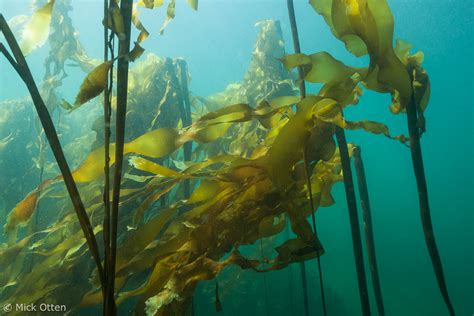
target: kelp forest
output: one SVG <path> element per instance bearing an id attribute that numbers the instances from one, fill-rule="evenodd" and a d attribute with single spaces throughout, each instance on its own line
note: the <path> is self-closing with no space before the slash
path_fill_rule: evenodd
<path id="1" fill-rule="evenodd" d="M 258 32 L 249 66 L 242 80 L 208 96 L 198 96 L 190 90 L 191 75 L 186 58 L 159 57 L 143 48 L 148 39 L 170 31 L 181 10 L 191 10 L 199 19 L 198 0 L 103 0 L 103 25 L 97 25 L 94 41 L 103 47 L 103 56 L 91 56 L 81 41 L 70 14 L 80 2 L 67 0 L 36 0 L 30 16 L 0 16 L 0 64 L 14 70 L 17 76 L 0 80 L 16 81 L 27 89 L 29 97 L 0 101 L 1 120 L 23 127 L 0 139 L 0 151 L 9 150 L 7 161 L 0 161 L 2 194 L 16 202 L 4 212 L 3 243 L 0 248 L 0 305 L 17 302 L 65 305 L 70 315 L 198 315 L 197 287 L 204 281 L 215 312 L 231 315 L 226 286 L 239 291 L 237 276 L 218 277 L 232 265 L 238 273 L 256 272 L 256 278 L 291 267 L 300 280 L 301 301 L 295 301 L 306 316 L 310 315 L 310 288 L 320 293 L 313 309 L 319 315 L 334 315 L 326 294 L 324 254 L 332 252 L 318 236 L 318 215 L 338 203 L 348 212 L 353 261 L 346 264 L 354 270 L 360 307 L 350 315 L 385 315 L 383 280 L 379 275 L 376 250 L 384 244 L 375 239 L 369 189 L 377 186 L 365 175 L 364 146 L 346 141 L 346 135 L 356 130 L 397 144 L 400 154 L 411 158 L 417 196 L 402 190 L 398 197 L 419 199 L 419 224 L 431 263 L 430 272 L 440 291 L 431 299 L 444 301 L 445 315 L 455 315 L 432 223 L 421 140 L 427 123 L 425 116 L 430 100 L 430 78 L 423 66 L 424 53 L 412 51 L 412 44 L 394 37 L 394 19 L 387 0 L 310 0 L 303 5 L 317 19 L 323 18 L 328 28 L 315 32 L 332 34 L 335 41 L 341 41 L 348 53 L 367 62 L 365 66 L 351 66 L 326 51 L 301 51 L 300 42 L 301 27 L 292 0 L 282 1 L 288 10 L 286 25 L 291 26 L 291 38 L 283 38 L 280 21 L 268 20 L 257 23 Z M 391 102 L 384 104 L 386 116 L 405 116 L 405 133 L 395 135 L 385 122 L 346 119 L 344 113 L 350 107 L 364 117 L 364 93 L 368 91 L 390 96 Z M 80 137 L 68 137 L 68 126 L 64 122 L 76 111 L 101 114 L 96 117 L 84 114 L 83 121 L 94 119 L 92 130 L 80 129 Z M 59 92 L 71 66 L 82 75 L 72 98 Z M 30 60 L 42 46 L 49 46 L 42 73 L 34 73 Z M 141 15 L 163 12 L 160 29 L 151 29 L 141 19 Z M 345 200 L 333 199 L 333 188 L 338 182 L 344 188 Z M 21 179 L 2 164 L 25 165 Z M 317 283 L 307 281 L 307 271 L 316 271 Z M 292 51 L 285 50 L 284 41 L 291 43 Z M 14 157 L 31 156 L 27 163 Z M 280 315 L 297 315 L 290 310 Z M 265 288 L 273 286 L 265 279 Z M 24 314 L 17 309 L 10 314 Z"/>

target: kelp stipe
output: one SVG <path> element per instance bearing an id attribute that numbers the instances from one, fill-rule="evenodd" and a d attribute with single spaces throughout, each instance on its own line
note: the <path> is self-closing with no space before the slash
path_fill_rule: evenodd
<path id="1" fill-rule="evenodd" d="M 315 238 L 319 239 L 317 234 L 316 221 L 314 211 L 314 206 L 313 195 L 311 187 L 311 176 L 309 170 L 309 162 L 307 156 L 307 151 L 305 147 L 303 155 L 304 166 L 307 183 L 309 203 L 312 220 L 312 226 Z M 293 0 L 287 0 L 287 6 L 291 30 L 293 45 L 295 54 L 300 54 L 301 52 L 299 37 L 295 13 Z M 319 280 L 323 313 L 323 315 L 327 315 L 324 287 L 323 274 L 320 256 L 318 256 L 317 261 Z M 306 315 L 309 315 L 309 307 L 306 276 L 305 263 L 301 262 L 300 266 L 303 284 L 304 306 Z M 304 77 L 305 77 L 303 65 L 297 68 L 298 74 L 300 95 L 301 99 L 306 99 L 306 89 Z"/>
<path id="2" fill-rule="evenodd" d="M 419 124 L 419 107 L 420 101 L 416 99 L 415 89 L 412 85 L 412 93 L 410 102 L 407 107 L 407 122 L 410 139 L 410 147 L 413 167 L 416 180 L 422 225 L 425 239 L 439 288 L 442 296 L 450 315 L 455 316 L 454 308 L 450 300 L 440 256 L 436 242 L 431 219 L 431 215 L 428 197 L 428 193 L 423 162 L 422 152 L 420 140 L 420 131 L 422 128 Z M 408 68 L 407 70 L 410 76 L 411 82 L 416 82 L 413 76 L 414 70 Z"/>
<path id="3" fill-rule="evenodd" d="M 132 0 L 121 0 L 120 13 L 123 19 L 125 37 L 119 41 L 119 56 L 117 67 L 117 99 L 115 145 L 115 166 L 114 170 L 112 198 L 110 222 L 110 257 L 108 258 L 107 271 L 108 276 L 107 283 L 107 287 L 108 291 L 107 295 L 110 302 L 108 312 L 111 316 L 116 313 L 115 300 L 115 286 L 116 272 L 117 250 L 119 205 L 122 176 L 122 168 L 124 153 L 125 124 L 127 105 L 129 61 L 125 56 L 129 55 L 130 47 L 130 41 L 133 1 Z M 111 4 L 115 1 L 111 0 Z"/>
<path id="4" fill-rule="evenodd" d="M 353 148 L 354 165 L 357 178 L 360 201 L 360 205 L 362 210 L 364 225 L 366 248 L 370 271 L 371 272 L 372 284 L 376 301 L 378 313 L 381 316 L 385 316 L 385 311 L 381 289 L 375 250 L 375 243 L 373 233 L 372 217 L 371 212 L 369 196 L 366 177 L 362 158 L 361 149 L 359 146 Z"/>
<path id="5" fill-rule="evenodd" d="M 344 178 L 344 184 L 349 216 L 355 261 L 359 288 L 359 292 L 363 315 L 371 315 L 370 308 L 365 270 L 363 258 L 362 245 L 359 220 L 358 216 L 354 185 L 348 149 L 345 134 L 343 129 L 339 127 L 336 127 L 336 136 L 341 157 L 341 162 Z"/>

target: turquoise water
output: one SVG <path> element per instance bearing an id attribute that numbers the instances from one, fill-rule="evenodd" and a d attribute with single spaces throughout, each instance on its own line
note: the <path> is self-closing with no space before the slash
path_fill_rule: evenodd
<path id="1" fill-rule="evenodd" d="M 474 193 L 474 131 L 473 127 L 474 55 L 474 6 L 472 1 L 399 0 L 389 2 L 395 21 L 395 37 L 406 40 L 425 53 L 424 66 L 430 76 L 432 92 L 426 115 L 427 131 L 423 136 L 422 143 L 434 227 L 451 298 L 458 315 L 471 315 L 474 311 L 474 221 L 472 197 Z M 348 141 L 361 145 L 369 185 L 380 279 L 387 315 L 447 315 L 431 266 L 421 227 L 415 181 L 408 149 L 383 137 L 348 131 Z M 157 33 L 165 14 L 163 9 L 142 13 L 141 20 L 153 34 L 143 45 L 146 50 L 159 56 L 182 57 L 187 60 L 192 78 L 189 89 L 196 95 L 205 96 L 222 90 L 230 83 L 241 80 L 248 66 L 258 30 L 254 25 L 259 20 L 276 19 L 280 21 L 288 53 L 292 52 L 291 39 L 285 1 L 215 0 L 201 0 L 198 13 L 183 5 L 177 8 L 176 17 L 160 37 Z M 336 185 L 334 193 L 336 205 L 320 209 L 317 214 L 318 230 L 326 252 L 321 259 L 328 305 L 328 315 L 361 315 L 348 218 L 342 183 Z M 223 315 L 303 315 L 299 268 L 296 264 L 287 269 L 263 275 L 231 268 L 218 277 L 226 282 L 241 284 L 222 296 Z M 296 1 L 295 5 L 303 52 L 310 53 L 326 50 L 349 65 L 363 65 L 367 59 L 358 60 L 346 52 L 342 43 L 334 38 L 322 18 L 315 13 L 305 1 Z M 101 34 L 102 5 L 92 1 L 73 1 L 72 20 L 89 55 L 98 58 L 102 57 Z M 365 92 L 359 104 L 345 113 L 348 119 L 371 119 L 387 123 L 393 134 L 405 133 L 405 115 L 393 116 L 388 112 L 389 96 Z M 0 63 L 0 100 L 26 96 L 26 91 L 3 58 Z M 194 300 L 196 315 L 214 315 L 213 282 L 202 282 Z M 321 315 L 320 296 L 315 260 L 307 263 L 311 315 Z M 0 10 L 6 18 L 29 12 L 29 2 L 0 0 Z M 48 51 L 44 46 L 27 59 L 37 80 L 41 79 L 44 70 L 42 62 Z M 83 75 L 78 71 L 72 71 L 62 92 L 65 97 L 72 99 Z M 18 196 L 24 196 L 32 188 L 24 188 Z M 0 124 L 0 136 L 7 135 Z M 370 301 L 375 315 L 375 300 Z M 81 121 L 85 126 L 93 122 Z M 316 86 L 309 91 L 317 92 Z M 20 174 L 25 170 L 15 170 Z"/>

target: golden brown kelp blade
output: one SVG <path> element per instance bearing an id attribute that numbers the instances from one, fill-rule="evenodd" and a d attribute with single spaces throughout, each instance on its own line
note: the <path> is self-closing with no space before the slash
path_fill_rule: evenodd
<path id="1" fill-rule="evenodd" d="M 162 6 L 164 4 L 164 0 L 139 0 L 137 4 L 138 6 L 145 7 L 149 9 L 151 9 Z"/>
<path id="2" fill-rule="evenodd" d="M 418 124 L 417 105 L 416 93 L 414 91 L 412 94 L 411 100 L 407 107 L 407 121 L 410 138 L 410 147 L 414 171 L 417 184 L 421 218 L 425 239 L 431 259 L 433 267 L 440 291 L 451 316 L 455 315 L 454 308 L 450 300 L 443 269 L 436 242 L 432 224 L 424 167 L 420 139 L 420 128 Z"/>
<path id="3" fill-rule="evenodd" d="M 39 92 L 24 56 L 12 32 L 2 14 L 0 14 L 0 28 L 14 56 L 11 56 L 1 43 L 0 46 L 3 47 L 2 52 L 12 65 L 27 87 L 49 143 L 64 179 L 65 184 L 75 210 L 88 245 L 97 267 L 101 283 L 103 286 L 103 269 L 96 239 L 89 219 L 68 165 L 52 120 L 47 108 Z"/>
<path id="4" fill-rule="evenodd" d="M 136 7 L 134 7 L 132 13 L 132 22 L 135 26 L 140 32 L 137 38 L 137 43 L 139 44 L 141 43 L 148 38 L 150 34 L 148 31 L 141 22 L 139 18 L 139 13 Z"/>
<path id="5" fill-rule="evenodd" d="M 118 3 L 114 0 L 110 1 L 110 2 L 108 10 L 103 22 L 105 26 L 112 30 L 117 36 L 120 40 L 124 40 L 125 38 L 125 31 L 124 20 L 121 14 L 120 9 L 117 4 Z"/>
<path id="6" fill-rule="evenodd" d="M 54 4 L 54 0 L 51 0 L 43 6 L 35 11 L 29 21 L 25 27 L 22 32 L 22 37 L 20 45 L 21 50 L 25 56 L 31 53 L 32 51 L 41 46 L 45 43 L 48 37 L 50 28 L 51 16 Z"/>
<path id="7" fill-rule="evenodd" d="M 78 94 L 74 103 L 74 106 L 77 107 L 94 98 L 100 94 L 106 87 L 107 78 L 109 70 L 112 65 L 113 61 L 106 61 L 98 66 L 91 72 L 86 77 L 81 85 L 80 90 Z"/>
<path id="8" fill-rule="evenodd" d="M 392 14 L 386 0 L 353 0 L 349 1 L 337 0 L 310 0 L 311 5 L 319 14 L 323 16 L 336 38 L 344 42 L 348 50 L 357 56 L 369 54 L 370 60 L 367 77 L 368 88 L 381 92 L 390 92 L 394 99 L 390 109 L 397 114 L 406 107 L 410 99 L 411 87 L 404 66 L 395 54 L 392 46 L 394 23 Z"/>
<path id="9" fill-rule="evenodd" d="M 380 284 L 375 248 L 375 244 L 373 234 L 373 230 L 372 219 L 369 196 L 363 161 L 361 155 L 361 151 L 360 147 L 354 147 L 353 152 L 354 164 L 357 177 L 360 200 L 364 223 L 365 238 L 367 253 L 371 275 L 378 312 L 381 316 L 385 315 L 383 299 Z"/>

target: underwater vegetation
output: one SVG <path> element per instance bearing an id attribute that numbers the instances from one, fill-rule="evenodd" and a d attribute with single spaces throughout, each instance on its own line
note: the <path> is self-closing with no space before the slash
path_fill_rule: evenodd
<path id="1" fill-rule="evenodd" d="M 366 67 L 351 67 L 325 51 L 313 53 L 301 52 L 292 0 L 287 1 L 295 51 L 292 55 L 285 52 L 280 26 L 277 21 L 261 21 L 252 61 L 242 81 L 228 86 L 224 91 L 207 97 L 194 96 L 188 89 L 189 71 L 185 59 L 160 58 L 146 53 L 141 44 L 153 35 L 139 19 L 141 10 L 166 10 L 166 17 L 158 33 L 163 34 L 172 24 L 179 1 L 141 0 L 104 1 L 103 39 L 104 57 L 100 60 L 89 57 L 77 36 L 68 13 L 73 8 L 67 0 L 42 1 L 31 16 L 23 21 L 14 18 L 8 22 L 0 14 L 0 27 L 6 41 L 0 42 L 0 51 L 27 87 L 37 114 L 35 135 L 26 136 L 38 150 L 39 184 L 9 211 L 3 229 L 7 243 L 0 248 L 0 304 L 15 301 L 66 304 L 72 313 L 89 308 L 102 308 L 104 315 L 116 315 L 124 305 L 133 306 L 134 313 L 140 315 L 181 315 L 193 313 L 193 296 L 200 281 L 215 280 L 215 309 L 222 312 L 221 294 L 223 287 L 216 278 L 226 267 L 234 266 L 264 274 L 299 262 L 303 277 L 306 261 L 317 258 L 323 314 L 327 313 L 321 264 L 326 250 L 317 235 L 317 210 L 335 204 L 331 192 L 335 183 L 344 182 L 350 219 L 362 314 L 370 315 L 369 295 L 351 166 L 353 159 L 361 200 L 367 253 L 378 313 L 385 314 L 378 273 L 372 229 L 370 204 L 360 146 L 346 142 L 345 131 L 361 130 L 399 143 L 401 151 L 410 148 L 420 201 L 421 221 L 437 282 L 449 314 L 454 316 L 432 227 L 420 140 L 425 130 L 424 114 L 430 98 L 430 80 L 422 65 L 423 52 L 410 53 L 411 44 L 398 39 L 393 46 L 393 17 L 386 0 L 310 0 L 307 7 L 323 17 L 335 38 L 343 42 L 348 52 L 357 57 L 368 56 Z M 365 90 L 391 95 L 388 111 L 393 115 L 407 115 L 408 135 L 393 135 L 384 123 L 367 120 L 350 121 L 344 118 L 344 109 L 359 103 Z M 92 124 L 97 137 L 92 141 L 87 135 L 63 147 L 58 136 L 62 118 L 93 104 L 102 104 L 104 114 Z M 273 257 L 249 256 L 239 249 L 279 235 L 288 225 L 294 235 L 277 246 Z M 66 77 L 65 62 L 72 62 L 85 73 L 74 100 L 62 99 L 56 91 Z M 25 57 L 47 42 L 51 45 L 45 64 L 46 72 L 41 85 L 37 86 Z M 0 140 L 0 151 L 21 136 L 11 133 Z M 6 108 L 24 108 L 31 105 L 29 99 L 5 104 Z M 323 84 L 317 94 L 307 94 L 305 83 Z M 44 151 L 49 143 L 56 163 L 48 163 Z M 77 161 L 67 162 L 64 151 L 77 152 Z M 37 221 L 38 212 L 48 212 L 49 222 Z M 198 11 L 198 0 L 188 0 L 187 5 Z M 86 143 L 90 152 L 85 156 L 80 154 Z M 308 314 L 306 289 L 304 310 Z"/>

